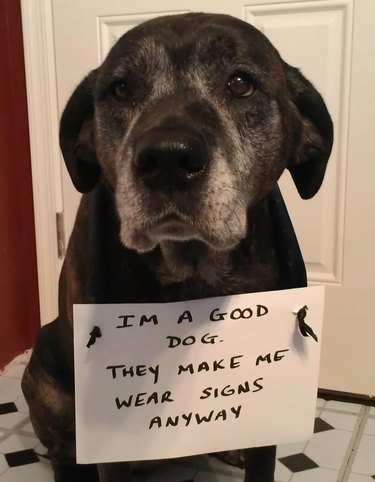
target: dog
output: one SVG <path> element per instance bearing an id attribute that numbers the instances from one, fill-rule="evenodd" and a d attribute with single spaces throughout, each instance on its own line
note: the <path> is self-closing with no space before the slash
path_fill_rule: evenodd
<path id="1" fill-rule="evenodd" d="M 276 181 L 287 168 L 302 199 L 311 198 L 321 187 L 333 141 L 332 122 L 322 97 L 297 69 L 287 64 L 263 34 L 247 23 L 225 15 L 191 13 L 152 19 L 130 30 L 116 43 L 101 66 L 87 75 L 73 93 L 62 115 L 60 127 L 61 150 L 74 185 L 83 194 L 59 281 L 59 314 L 57 319 L 40 330 L 22 384 L 35 432 L 47 448 L 57 482 L 129 482 L 132 476 L 129 463 L 78 465 L 75 460 L 74 382 L 72 337 L 73 303 L 106 303 L 165 302 L 306 286 L 306 274 L 300 251 Z M 270 482 L 274 480 L 275 447 L 262 447 L 244 450 L 245 482 Z"/>

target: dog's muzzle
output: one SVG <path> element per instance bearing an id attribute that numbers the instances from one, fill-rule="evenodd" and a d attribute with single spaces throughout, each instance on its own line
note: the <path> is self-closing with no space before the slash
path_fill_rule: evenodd
<path id="1" fill-rule="evenodd" d="M 208 153 L 205 141 L 199 134 L 183 128 L 155 128 L 141 135 L 136 143 L 133 164 L 135 174 L 138 179 L 142 180 L 147 187 L 152 190 L 174 189 L 183 190 L 192 189 L 205 173 L 208 163 Z"/>

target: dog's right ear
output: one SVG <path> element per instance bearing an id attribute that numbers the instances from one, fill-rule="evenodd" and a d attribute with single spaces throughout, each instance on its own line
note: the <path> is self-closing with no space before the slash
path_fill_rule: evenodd
<path id="1" fill-rule="evenodd" d="M 68 101 L 61 118 L 60 125 L 60 146 L 69 174 L 76 189 L 82 193 L 90 192 L 95 186 L 100 178 L 101 172 L 95 150 L 93 138 L 93 126 L 94 104 L 93 93 L 97 72 L 95 69 L 78 85 Z"/>

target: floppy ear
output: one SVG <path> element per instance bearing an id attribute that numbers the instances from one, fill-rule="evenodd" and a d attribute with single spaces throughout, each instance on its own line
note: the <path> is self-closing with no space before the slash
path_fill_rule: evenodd
<path id="1" fill-rule="evenodd" d="M 284 63 L 284 69 L 291 99 L 296 108 L 298 131 L 296 137 L 294 155 L 287 167 L 291 174 L 300 196 L 304 199 L 310 198 L 316 194 L 322 184 L 328 159 L 331 152 L 333 141 L 333 124 L 325 104 L 321 96 L 310 82 L 296 69 Z"/>
<path id="2" fill-rule="evenodd" d="M 77 190 L 83 193 L 88 192 L 94 188 L 100 178 L 101 172 L 99 164 L 96 155 L 93 139 L 93 117 L 94 111 L 93 92 L 96 76 L 96 71 L 92 71 L 76 88 L 69 100 L 62 115 L 60 123 L 60 147 L 69 173 L 73 183 Z"/>

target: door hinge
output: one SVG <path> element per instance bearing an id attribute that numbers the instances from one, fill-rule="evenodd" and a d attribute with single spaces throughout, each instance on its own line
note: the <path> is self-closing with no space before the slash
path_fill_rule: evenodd
<path id="1" fill-rule="evenodd" d="M 64 224 L 64 212 L 57 212 L 56 215 L 57 238 L 58 259 L 63 259 L 66 253 L 65 233 Z"/>

